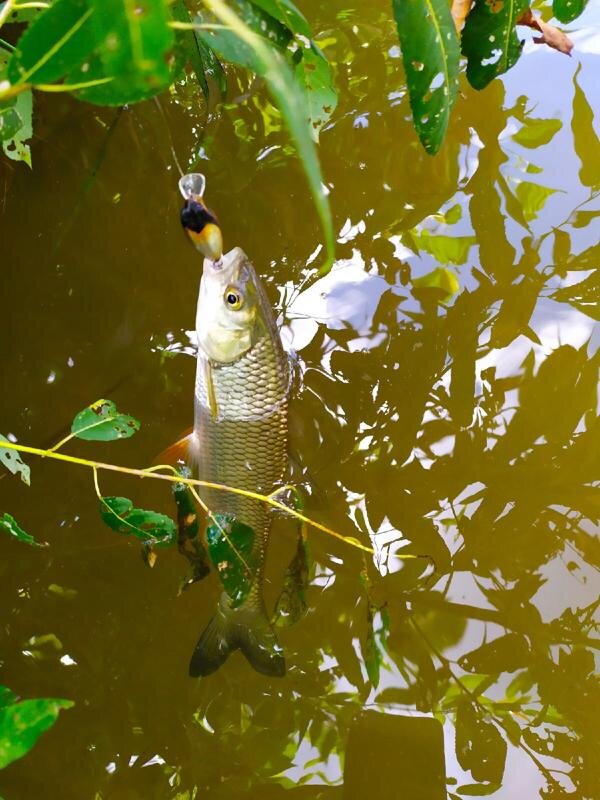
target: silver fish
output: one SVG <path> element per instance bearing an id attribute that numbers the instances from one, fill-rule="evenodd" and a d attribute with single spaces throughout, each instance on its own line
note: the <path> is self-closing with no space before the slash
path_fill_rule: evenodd
<path id="1" fill-rule="evenodd" d="M 291 381 L 290 361 L 283 349 L 276 323 L 263 286 L 247 256 L 240 248 L 234 248 L 217 263 L 205 258 L 199 294 L 196 323 L 198 346 L 194 427 L 189 446 L 190 466 L 200 479 L 269 495 L 284 477 L 287 466 L 288 403 Z M 272 516 L 264 503 L 242 496 L 216 490 L 201 490 L 200 495 L 212 514 L 227 513 L 254 530 L 256 569 L 249 594 L 240 607 L 235 607 L 227 593 L 223 592 L 214 616 L 201 636 L 190 663 L 190 675 L 200 676 L 212 673 L 225 661 L 231 651 L 239 648 L 257 671 L 272 675 L 284 675 L 285 660 L 268 617 L 262 595 L 262 579 Z"/>

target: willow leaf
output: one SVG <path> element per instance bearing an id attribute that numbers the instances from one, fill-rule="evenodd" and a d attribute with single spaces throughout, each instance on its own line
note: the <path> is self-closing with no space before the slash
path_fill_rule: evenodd
<path id="1" fill-rule="evenodd" d="M 520 55 L 522 46 L 516 32 L 516 22 L 529 6 L 529 0 L 476 0 L 475 5 L 468 16 L 462 35 L 462 52 L 468 58 L 467 77 L 471 85 L 478 90 L 484 88 L 496 77 L 502 74 L 515 64 Z"/>
<path id="2" fill-rule="evenodd" d="M 393 0 L 393 9 L 401 44 L 414 122 L 419 137 L 427 152 L 434 154 L 438 152 L 447 131 L 451 109 L 457 97 L 459 65 L 459 45 L 455 26 L 447 0 Z"/>
<path id="3" fill-rule="evenodd" d="M 324 190 L 321 169 L 314 142 L 306 118 L 306 104 L 303 90 L 298 84 L 291 68 L 282 53 L 268 41 L 254 32 L 229 8 L 220 0 L 207 0 L 207 5 L 226 27 L 214 30 L 203 30 L 199 33 L 207 44 L 226 60 L 252 70 L 263 77 L 279 109 L 291 135 L 302 163 L 322 226 L 329 261 L 320 271 L 325 272 L 330 268 L 334 254 L 334 238 L 330 207 Z"/>

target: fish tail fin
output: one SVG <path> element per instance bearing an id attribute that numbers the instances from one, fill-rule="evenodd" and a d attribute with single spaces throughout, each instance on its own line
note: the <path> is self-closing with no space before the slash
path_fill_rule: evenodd
<path id="1" fill-rule="evenodd" d="M 251 599 L 238 608 L 231 608 L 227 596 L 223 595 L 219 603 L 217 611 L 204 630 L 191 658 L 189 672 L 191 677 L 207 676 L 217 670 L 234 650 L 240 649 L 253 668 L 260 673 L 273 676 L 284 676 L 286 669 L 285 660 L 275 632 L 267 616 L 263 603 Z"/>

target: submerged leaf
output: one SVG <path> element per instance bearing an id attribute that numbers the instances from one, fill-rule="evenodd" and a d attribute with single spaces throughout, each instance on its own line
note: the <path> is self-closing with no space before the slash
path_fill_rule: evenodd
<path id="1" fill-rule="evenodd" d="M 206 536 L 210 558 L 218 574 L 223 587 L 230 598 L 234 608 L 240 606 L 249 594 L 257 574 L 259 562 L 258 549 L 255 545 L 255 534 L 252 528 L 238 521 L 230 514 L 215 514 L 208 526 Z"/>
<path id="2" fill-rule="evenodd" d="M 61 709 L 67 709 L 73 707 L 73 702 L 65 699 L 30 699 L 9 705 L 0 709 L 0 770 L 25 755 L 33 746 L 39 737 L 54 724 Z"/>
<path id="3" fill-rule="evenodd" d="M 23 461 L 19 452 L 15 450 L 7 448 L 0 447 L 0 462 L 14 475 L 18 473 L 24 483 L 28 486 L 30 485 L 30 467 Z M 0 433 L 0 442 L 9 440 Z"/>
<path id="4" fill-rule="evenodd" d="M 600 140 L 594 128 L 594 115 L 584 93 L 579 85 L 577 78 L 581 67 L 579 66 L 573 78 L 574 89 L 572 123 L 571 121 L 575 151 L 581 163 L 579 174 L 580 181 L 586 186 L 594 189 L 600 187 Z"/>
<path id="5" fill-rule="evenodd" d="M 313 138 L 318 141 L 319 131 L 329 119 L 337 104 L 337 94 L 333 86 L 332 76 L 330 64 L 317 45 L 311 42 L 310 46 L 300 50 L 301 56 L 294 70 L 299 83 L 305 89 L 308 118 Z"/>
<path id="6" fill-rule="evenodd" d="M 134 508 L 132 501 L 124 497 L 103 497 L 100 504 L 100 514 L 104 522 L 112 529 L 122 534 L 135 536 L 147 544 L 159 546 L 169 546 L 175 542 L 177 530 L 175 523 L 170 517 L 154 511 Z"/>
<path id="7" fill-rule="evenodd" d="M 548 143 L 562 127 L 562 122 L 557 119 L 527 119 L 525 123 L 517 133 L 512 136 L 513 140 L 524 147 L 531 148 L 535 148 Z"/>
<path id="8" fill-rule="evenodd" d="M 16 702 L 18 698 L 16 694 L 11 691 L 7 686 L 0 685 L 0 709 L 1 709 Z"/>
<path id="9" fill-rule="evenodd" d="M 522 46 L 518 38 L 515 27 L 517 22 L 529 5 L 528 0 L 475 0 L 475 5 L 467 18 L 462 37 L 462 52 L 468 58 L 467 75 L 470 84 L 476 89 L 482 89 L 496 77 L 502 74 L 515 64 L 520 55 Z"/>
<path id="10" fill-rule="evenodd" d="M 458 92 L 459 57 L 460 53 L 456 29 L 447 0 L 393 0 L 393 9 L 401 45 L 415 127 L 422 144 L 430 154 L 438 153 L 447 131 L 450 113 Z"/>
<path id="11" fill-rule="evenodd" d="M 300 534 L 298 538 L 296 552 L 286 571 L 282 591 L 276 603 L 274 615 L 276 624 L 280 626 L 290 626 L 298 622 L 306 612 L 307 608 L 306 593 L 309 585 L 310 569 L 310 558 L 308 550 L 308 541 L 306 535 Z"/>
<path id="12" fill-rule="evenodd" d="M 446 268 L 439 267 L 423 276 L 413 279 L 413 288 L 417 293 L 422 292 L 430 292 L 434 295 L 435 299 L 441 302 L 446 303 L 459 291 L 460 285 L 456 276 L 452 271 Z"/>
<path id="13" fill-rule="evenodd" d="M 4 531 L 14 538 L 21 542 L 28 544 L 32 546 L 43 547 L 47 546 L 47 543 L 41 543 L 36 541 L 34 537 L 24 531 L 10 514 L 4 513 L 0 519 L 0 531 Z"/>
<path id="14" fill-rule="evenodd" d="M 85 440 L 102 441 L 109 441 L 132 436 L 140 427 L 139 421 L 129 415 L 118 412 L 114 402 L 101 398 L 77 414 L 72 423 L 71 433 L 77 437 Z"/>

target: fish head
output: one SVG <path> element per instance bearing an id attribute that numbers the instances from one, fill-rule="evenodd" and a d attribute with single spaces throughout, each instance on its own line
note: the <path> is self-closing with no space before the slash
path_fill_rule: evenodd
<path id="1" fill-rule="evenodd" d="M 258 340 L 264 337 L 269 331 L 266 300 L 261 283 L 248 259 L 240 248 L 235 248 L 223 256 L 219 264 L 205 258 L 200 288 L 196 324 L 198 344 L 203 355 L 215 363 L 232 363 L 251 350 Z"/>

